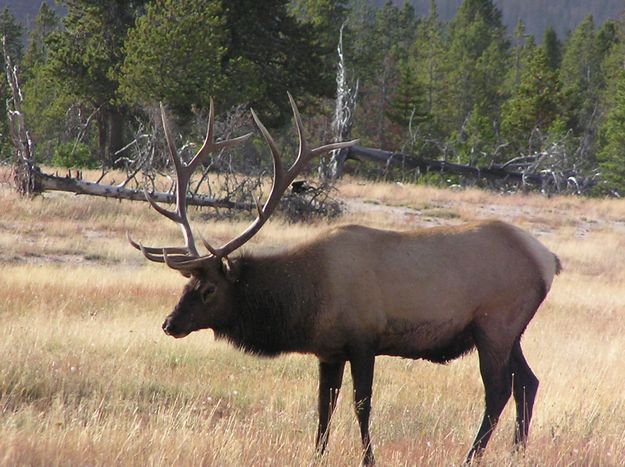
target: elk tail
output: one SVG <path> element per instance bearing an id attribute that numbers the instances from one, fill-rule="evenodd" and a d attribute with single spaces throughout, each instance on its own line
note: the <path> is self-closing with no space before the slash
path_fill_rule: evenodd
<path id="1" fill-rule="evenodd" d="M 559 258 L 554 253 L 555 265 L 556 265 L 555 274 L 558 275 L 563 269 L 562 264 Z"/>

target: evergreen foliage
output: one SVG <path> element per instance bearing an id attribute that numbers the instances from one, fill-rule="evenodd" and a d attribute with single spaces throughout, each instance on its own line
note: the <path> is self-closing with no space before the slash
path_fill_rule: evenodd
<path id="1" fill-rule="evenodd" d="M 541 45 L 546 55 L 548 66 L 554 71 L 559 69 L 562 58 L 562 44 L 555 31 L 552 27 L 548 27 L 544 32 Z"/>
<path id="2" fill-rule="evenodd" d="M 334 93 L 334 67 L 329 68 L 324 55 L 328 51 L 317 46 L 317 26 L 302 23 L 289 13 L 289 0 L 268 0 L 261 2 L 254 0 L 230 0 L 224 4 L 227 51 L 224 56 L 226 63 L 236 64 L 233 72 L 227 75 L 233 88 L 243 90 L 243 96 L 234 96 L 233 100 L 253 106 L 267 125 L 278 126 L 287 122 L 291 113 L 288 101 L 285 97 L 288 90 L 302 101 L 312 97 L 332 97 Z"/>
<path id="3" fill-rule="evenodd" d="M 64 20 L 64 29 L 51 33 L 48 39 L 49 52 L 46 75 L 52 82 L 59 94 L 71 97 L 89 113 L 97 110 L 98 144 L 98 153 L 100 161 L 106 165 L 111 165 L 116 158 L 115 152 L 123 146 L 123 135 L 124 125 L 129 117 L 128 110 L 124 102 L 119 99 L 119 70 L 124 58 L 122 47 L 128 30 L 133 26 L 136 16 L 141 13 L 144 0 L 66 0 L 68 13 Z"/>
<path id="4" fill-rule="evenodd" d="M 606 120 L 601 129 L 601 148 L 597 154 L 598 162 L 603 182 L 600 186 L 601 191 L 620 195 L 621 196 L 625 195 L 625 69 L 620 69 L 616 77 L 616 86 L 615 93 L 611 96 L 612 102 L 612 106 L 608 113 Z"/>
<path id="5" fill-rule="evenodd" d="M 450 134 L 461 143 L 459 159 L 466 162 L 479 162 L 482 153 L 490 153 L 497 142 L 494 129 L 503 97 L 503 79 L 509 66 L 509 43 L 504 26 L 501 22 L 501 14 L 490 0 L 465 0 L 461 5 L 456 16 L 449 24 L 449 41 L 446 61 L 450 64 L 449 99 L 445 111 L 452 116 L 453 127 L 449 129 Z"/>
<path id="6" fill-rule="evenodd" d="M 222 65 L 226 51 L 226 35 L 224 27 L 223 8 L 220 1 L 191 0 L 183 2 L 172 0 L 159 0 L 147 5 L 145 14 L 138 18 L 135 26 L 129 33 L 124 46 L 125 56 L 120 75 L 120 91 L 127 100 L 135 104 L 153 106 L 161 101 L 169 105 L 177 114 L 188 114 L 193 106 L 207 108 L 211 96 L 222 94 L 227 83 L 226 73 L 229 63 Z"/>
<path id="7" fill-rule="evenodd" d="M 502 132 L 505 141 L 511 143 L 512 154 L 531 154 L 542 150 L 542 141 L 532 138 L 534 131 L 538 131 L 542 134 L 546 134 L 560 113 L 562 102 L 560 91 L 560 86 L 556 72 L 551 69 L 548 58 L 544 49 L 539 47 L 533 47 L 526 68 L 521 77 L 519 85 L 511 97 L 505 103 L 502 110 Z"/>
<path id="8" fill-rule="evenodd" d="M 494 0 L 462 0 L 453 16 L 435 0 L 428 0 L 427 14 L 422 6 L 385 0 L 377 6 L 366 0 L 181 0 L 64 0 L 67 16 L 61 19 L 45 1 L 29 31 L 26 52 L 23 48 L 23 28 L 6 9 L 0 14 L 0 28 L 7 34 L 9 51 L 21 68 L 27 120 L 38 147 L 38 157 L 61 164 L 114 163 L 116 150 L 128 143 L 132 121 L 149 119 L 150 109 L 162 100 L 184 125 L 190 123 L 192 114 L 205 111 L 212 95 L 223 112 L 237 105 L 254 106 L 269 127 L 281 127 L 289 117 L 287 89 L 312 113 L 321 109 L 326 116 L 333 96 L 338 32 L 343 24 L 345 57 L 351 81 L 360 81 L 352 135 L 364 145 L 391 150 L 409 150 L 421 156 L 484 166 L 505 161 L 521 155 L 544 157 L 556 143 L 558 164 L 573 173 L 601 173 L 605 192 L 625 191 L 625 162 L 620 155 L 625 131 L 624 19 L 605 21 L 599 28 L 591 15 L 582 20 L 566 38 L 559 38 L 555 28 L 547 27 L 538 42 L 521 20 L 509 34 Z M 7 158 L 6 114 L 0 116 L 3 156 Z M 328 118 L 317 118 L 315 131 L 329 131 Z M 7 85 L 1 80 L 0 98 L 6 98 Z"/>

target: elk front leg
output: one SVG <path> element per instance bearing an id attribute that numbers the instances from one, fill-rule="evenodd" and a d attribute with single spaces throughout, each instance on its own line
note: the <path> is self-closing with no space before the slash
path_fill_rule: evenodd
<path id="1" fill-rule="evenodd" d="M 335 408 L 342 383 L 345 361 L 329 363 L 321 361 L 319 363 L 319 383 L 318 404 L 319 422 L 316 440 L 317 453 L 321 454 L 325 451 L 328 441 L 330 421 Z"/>
<path id="2" fill-rule="evenodd" d="M 371 408 L 372 385 L 373 381 L 375 355 L 373 352 L 359 351 L 350 358 L 351 371 L 354 387 L 354 395 L 355 409 L 359 424 L 362 444 L 364 452 L 363 464 L 366 466 L 374 466 L 375 462 L 369 434 L 369 420 Z"/>

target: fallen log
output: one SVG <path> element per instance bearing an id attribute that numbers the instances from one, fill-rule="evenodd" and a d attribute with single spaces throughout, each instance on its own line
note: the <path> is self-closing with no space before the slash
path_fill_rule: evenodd
<path id="1" fill-rule="evenodd" d="M 146 201 L 145 190 L 128 188 L 123 186 L 95 183 L 72 177 L 64 177 L 42 173 L 38 167 L 34 167 L 35 192 L 56 191 L 68 192 L 78 194 L 136 201 Z M 188 205 L 217 208 L 249 210 L 255 209 L 255 203 L 236 202 L 226 199 L 216 199 L 204 195 L 195 194 L 186 196 Z M 158 203 L 175 203 L 176 201 L 174 193 L 166 192 L 149 192 L 150 196 Z"/>
<path id="2" fill-rule="evenodd" d="M 520 185 L 532 185 L 544 191 L 547 186 L 556 188 L 549 191 L 561 191 L 572 185 L 577 192 L 582 187 L 586 189 L 595 185 L 596 181 L 590 178 L 580 176 L 573 172 L 557 172 L 549 169 L 533 171 L 525 170 L 518 170 L 520 165 L 507 163 L 499 164 L 493 164 L 487 167 L 477 167 L 440 160 L 427 159 L 412 155 L 378 149 L 359 146 L 353 146 L 343 150 L 343 161 L 350 160 L 383 164 L 387 166 L 399 166 L 409 169 L 418 170 L 424 173 L 431 172 L 438 172 L 452 175 L 456 175 L 475 180 L 484 180 L 489 182 L 508 183 Z"/>

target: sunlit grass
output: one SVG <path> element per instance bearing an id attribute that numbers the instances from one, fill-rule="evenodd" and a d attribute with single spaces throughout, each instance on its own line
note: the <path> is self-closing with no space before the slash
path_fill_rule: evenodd
<path id="1" fill-rule="evenodd" d="M 328 456 L 316 459 L 313 444 L 316 422 L 317 364 L 313 357 L 295 355 L 266 360 L 242 354 L 222 342 L 215 342 L 208 331 L 195 333 L 181 341 L 165 337 L 159 326 L 176 301 L 185 280 L 173 271 L 147 262 L 126 243 L 126 231 L 147 244 L 180 244 L 178 229 L 144 204 L 53 194 L 31 200 L 18 199 L 9 189 L 0 189 L 0 465 L 62 465 L 353 466 L 359 463 L 358 432 L 350 398 L 351 384 L 348 371 L 331 436 Z M 528 450 L 524 454 L 510 452 L 514 412 L 510 403 L 485 455 L 484 465 L 509 466 L 620 466 L 625 448 L 623 376 L 625 372 L 625 286 L 625 203 L 614 200 L 584 200 L 534 195 L 496 195 L 477 190 L 445 191 L 427 187 L 391 184 L 368 184 L 348 179 L 339 185 L 339 196 L 348 202 L 348 211 L 337 223 L 353 222 L 398 229 L 492 218 L 508 220 L 533 232 L 561 258 L 566 271 L 556 279 L 551 294 L 526 331 L 523 344 L 528 361 L 541 381 Z M 459 465 L 481 419 L 483 393 L 475 353 L 444 366 L 387 357 L 377 359 L 371 429 L 378 461 L 381 466 Z M 312 238 L 330 223 L 290 225 L 277 218 L 268 223 L 247 249 L 270 249 Z M 246 216 L 231 222 L 213 220 L 208 209 L 191 211 L 192 222 L 214 243 L 224 242 L 247 226 Z"/>

